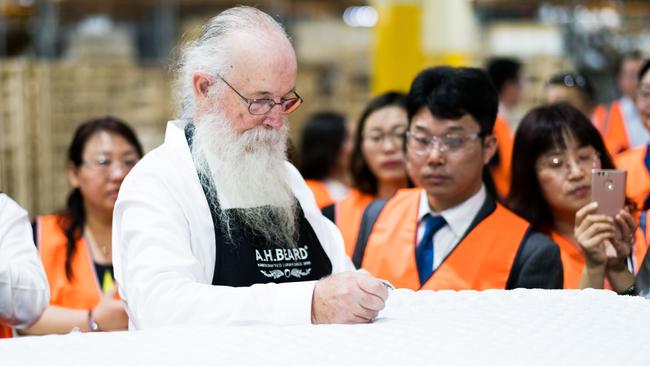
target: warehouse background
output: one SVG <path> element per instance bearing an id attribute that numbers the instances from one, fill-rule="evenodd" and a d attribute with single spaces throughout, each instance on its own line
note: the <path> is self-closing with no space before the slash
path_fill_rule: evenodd
<path id="1" fill-rule="evenodd" d="M 299 60 L 298 91 L 305 101 L 304 105 L 290 117 L 293 139 L 297 142 L 301 124 L 310 113 L 324 109 L 332 109 L 343 113 L 354 122 L 368 98 L 377 93 L 392 89 L 407 90 L 414 75 L 424 67 L 440 64 L 482 66 L 487 58 L 494 56 L 513 56 L 524 62 L 525 98 L 519 108 L 521 114 L 540 101 L 545 81 L 553 72 L 578 70 L 588 75 L 596 85 L 598 101 L 607 102 L 617 97 L 614 75 L 620 53 L 639 49 L 647 56 L 650 49 L 650 1 L 640 1 L 403 0 L 367 1 L 322 0 L 260 1 L 172 0 L 0 0 L 0 189 L 14 198 L 34 216 L 62 208 L 69 189 L 66 176 L 66 150 L 75 127 L 88 118 L 109 114 L 122 118 L 136 129 L 147 151 L 162 143 L 165 123 L 175 115 L 170 69 L 178 44 L 193 37 L 202 23 L 225 8 L 240 4 L 256 6 L 277 17 L 286 27 L 294 42 Z"/>

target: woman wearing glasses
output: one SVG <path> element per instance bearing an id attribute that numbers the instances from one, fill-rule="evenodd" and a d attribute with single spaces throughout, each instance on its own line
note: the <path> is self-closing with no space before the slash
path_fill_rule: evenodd
<path id="1" fill-rule="evenodd" d="M 50 303 L 40 320 L 24 332 L 30 334 L 46 334 L 67 333 L 74 329 L 85 331 L 127 329 L 128 318 L 120 300 L 116 298 L 116 286 L 113 275 L 111 235 L 113 210 L 123 179 L 143 155 L 142 147 L 135 134 L 124 122 L 112 117 L 105 117 L 86 121 L 76 130 L 68 151 L 68 177 L 73 189 L 68 198 L 66 210 L 58 214 L 37 217 L 35 226 L 36 240 L 51 289 Z"/>
<path id="2" fill-rule="evenodd" d="M 630 206 L 623 209 L 613 218 L 597 213 L 597 204 L 591 201 L 591 169 L 615 169 L 599 133 L 586 116 L 568 104 L 556 104 L 533 109 L 522 120 L 515 137 L 512 166 L 511 190 L 508 199 L 511 208 L 531 223 L 534 228 L 548 234 L 560 247 L 564 273 L 564 288 L 603 288 L 606 284 L 619 293 L 633 293 L 633 271 L 638 270 L 639 263 L 646 250 L 646 244 L 632 217 Z M 614 246 L 615 256 L 606 254 L 607 240 Z"/>
<path id="3" fill-rule="evenodd" d="M 335 222 L 341 231 L 344 239 L 347 254 L 352 257 L 363 213 L 367 205 L 374 199 L 389 199 L 398 189 L 410 186 L 405 169 L 403 145 L 405 131 L 408 123 L 405 102 L 405 95 L 397 92 L 388 92 L 372 99 L 362 113 L 356 129 L 350 162 L 350 170 L 353 183 L 353 189 L 349 195 L 335 205 L 326 206 L 323 210 L 324 214 Z"/>

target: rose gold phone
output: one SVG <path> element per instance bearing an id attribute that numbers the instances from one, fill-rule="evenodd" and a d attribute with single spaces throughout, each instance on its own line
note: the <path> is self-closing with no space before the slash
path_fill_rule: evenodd
<path id="1" fill-rule="evenodd" d="M 592 201 L 598 202 L 598 213 L 605 214 L 613 218 L 624 206 L 625 202 L 625 192 L 627 171 L 619 169 L 593 169 L 592 174 L 591 190 L 592 196 Z"/>

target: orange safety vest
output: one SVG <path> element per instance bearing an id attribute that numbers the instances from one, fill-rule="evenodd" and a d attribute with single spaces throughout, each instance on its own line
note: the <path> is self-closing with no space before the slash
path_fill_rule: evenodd
<path id="1" fill-rule="evenodd" d="M 500 115 L 498 115 L 494 125 L 493 133 L 497 139 L 498 151 L 497 149 L 498 159 L 499 157 L 498 164 L 490 167 L 497 192 L 502 197 L 507 197 L 510 186 L 510 171 L 513 148 L 514 138 L 507 121 Z"/>
<path id="2" fill-rule="evenodd" d="M 415 246 L 418 222 L 417 217 L 422 189 L 400 189 L 393 198 L 388 201 L 378 217 L 369 237 L 361 267 L 367 270 L 376 277 L 385 279 L 400 288 L 435 290 L 449 289 L 454 290 L 464 290 L 505 289 L 518 249 L 529 228 L 528 223 L 498 203 L 496 209 L 473 229 L 456 247 L 434 272 L 430 279 L 422 286 L 420 284 L 415 255 Z"/>
<path id="3" fill-rule="evenodd" d="M 615 157 L 615 165 L 619 168 L 627 170 L 626 194 L 637 204 L 637 209 L 646 209 L 645 202 L 650 194 L 650 157 L 647 145 L 633 148 L 622 153 Z"/>
<path id="4" fill-rule="evenodd" d="M 625 121 L 624 120 L 619 100 L 612 102 L 609 111 L 609 117 L 606 125 L 606 129 L 603 135 L 604 141 L 610 155 L 614 156 L 622 152 L 631 148 L 629 137 Z"/>
<path id="5" fill-rule="evenodd" d="M 375 197 L 371 195 L 362 193 L 357 190 L 352 190 L 350 194 L 344 198 L 335 205 L 335 220 L 336 224 L 340 230 L 343 237 L 347 255 L 351 257 L 353 254 L 363 215 L 367 206 Z"/>
<path id="6" fill-rule="evenodd" d="M 0 324 L 0 339 L 5 338 L 11 338 L 13 335 L 12 328 L 4 325 Z"/>
<path id="7" fill-rule="evenodd" d="M 600 104 L 594 109 L 591 119 L 592 123 L 598 130 L 603 136 L 606 131 L 608 124 L 608 115 L 609 111 L 606 105 Z"/>
<path id="8" fill-rule="evenodd" d="M 319 209 L 334 204 L 334 200 L 331 196 L 325 184 L 319 181 L 307 179 L 305 182 L 312 192 L 316 200 L 317 205 Z"/>
<path id="9" fill-rule="evenodd" d="M 58 215 L 37 216 L 37 240 L 40 254 L 48 280 L 50 288 L 50 304 L 75 309 L 91 309 L 99 303 L 102 291 L 98 281 L 93 262 L 85 240 L 81 239 L 77 240 L 76 247 L 71 264 L 73 276 L 71 281 L 67 278 L 65 270 L 66 248 L 68 240 L 61 225 L 62 216 Z"/>
<path id="10" fill-rule="evenodd" d="M 581 276 L 584 269 L 585 263 L 584 255 L 579 247 L 557 232 L 551 231 L 551 239 L 559 246 L 564 274 L 564 289 L 578 289 Z M 635 235 L 636 242 L 632 252 L 634 267 L 633 273 L 637 273 L 647 250 L 647 246 L 645 238 L 641 230 L 637 229 Z M 610 285 L 606 283 L 606 288 L 611 289 Z"/>

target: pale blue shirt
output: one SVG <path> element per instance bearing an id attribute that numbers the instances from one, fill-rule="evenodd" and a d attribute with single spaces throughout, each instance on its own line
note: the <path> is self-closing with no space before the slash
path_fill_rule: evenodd
<path id="1" fill-rule="evenodd" d="M 650 133 L 646 127 L 643 124 L 633 101 L 629 98 L 624 96 L 619 100 L 622 114 L 627 132 L 630 144 L 632 148 L 647 145 L 650 141 Z"/>

